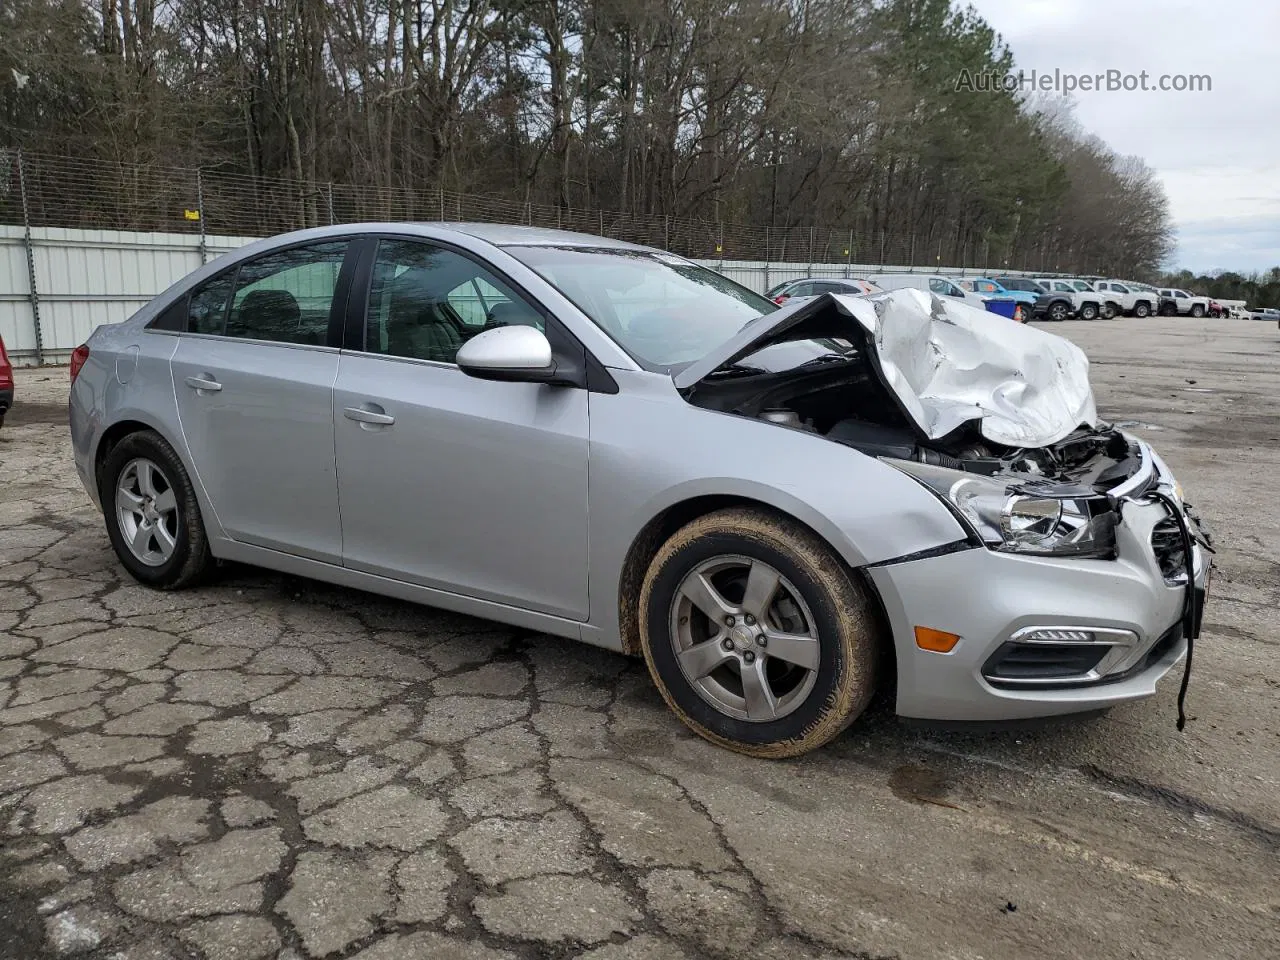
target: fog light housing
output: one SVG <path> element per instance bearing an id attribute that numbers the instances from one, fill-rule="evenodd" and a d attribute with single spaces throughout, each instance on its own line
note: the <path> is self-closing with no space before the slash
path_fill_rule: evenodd
<path id="1" fill-rule="evenodd" d="M 1046 626 L 1024 628 L 1016 632 L 994 652 L 983 667 L 985 680 L 997 686 L 1069 686 L 1096 683 L 1122 673 L 1135 663 L 1142 653 L 1137 633 L 1126 629 L 1077 626 Z"/>

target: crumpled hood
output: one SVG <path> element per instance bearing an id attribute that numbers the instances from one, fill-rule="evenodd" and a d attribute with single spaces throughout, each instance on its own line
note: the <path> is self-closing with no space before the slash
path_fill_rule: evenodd
<path id="1" fill-rule="evenodd" d="M 1018 448 L 1054 445 L 1082 426 L 1097 426 L 1096 406 L 1088 378 L 1088 358 L 1078 347 L 1063 338 L 952 299 L 912 288 L 867 296 L 823 295 L 757 318 L 726 343 L 673 377 L 678 390 L 689 390 L 714 371 L 776 343 L 825 337 L 849 340 L 869 354 L 878 375 L 906 415 L 927 439 L 939 440 L 969 421 L 975 421 L 982 436 L 993 442 Z"/>

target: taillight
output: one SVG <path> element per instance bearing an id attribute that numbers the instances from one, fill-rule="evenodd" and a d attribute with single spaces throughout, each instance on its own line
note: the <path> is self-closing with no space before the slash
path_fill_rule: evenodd
<path id="1" fill-rule="evenodd" d="M 88 345 L 81 345 L 72 352 L 70 363 L 70 380 L 73 383 L 90 355 L 90 351 Z"/>
<path id="2" fill-rule="evenodd" d="M 774 298 L 774 302 L 779 305 L 784 304 L 788 298 L 786 295 L 779 295 Z"/>

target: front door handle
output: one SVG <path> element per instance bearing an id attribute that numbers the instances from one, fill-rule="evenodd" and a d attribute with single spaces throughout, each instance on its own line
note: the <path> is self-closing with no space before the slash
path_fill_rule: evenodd
<path id="1" fill-rule="evenodd" d="M 358 407 L 349 407 L 344 409 L 344 417 L 362 424 L 385 426 L 394 424 L 396 418 L 385 413 Z"/>
<path id="2" fill-rule="evenodd" d="M 214 380 L 201 377 L 192 376 L 185 379 L 186 384 L 193 389 L 205 392 L 218 392 L 223 389 L 222 385 Z"/>

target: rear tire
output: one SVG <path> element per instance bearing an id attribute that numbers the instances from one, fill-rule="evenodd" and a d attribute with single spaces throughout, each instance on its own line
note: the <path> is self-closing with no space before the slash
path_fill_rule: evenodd
<path id="1" fill-rule="evenodd" d="M 1080 307 L 1079 314 L 1080 319 L 1086 321 L 1091 321 L 1096 320 L 1099 314 L 1098 308 L 1092 302 L 1086 302 Z"/>
<path id="2" fill-rule="evenodd" d="M 859 716 L 875 693 L 881 641 L 868 599 L 831 548 L 808 529 L 792 520 L 749 509 L 731 508 L 700 517 L 675 533 L 659 550 L 645 575 L 640 596 L 640 632 L 642 649 L 653 680 L 670 708 L 693 732 L 725 748 L 751 756 L 776 759 L 797 756 L 827 744 Z"/>
<path id="3" fill-rule="evenodd" d="M 1103 318 L 1107 320 L 1113 320 L 1120 314 L 1116 306 L 1113 302 L 1105 302 L 1103 309 Z"/>
<path id="4" fill-rule="evenodd" d="M 183 464 L 170 445 L 156 432 L 148 430 L 129 434 L 110 450 L 99 473 L 99 493 L 110 541 L 123 566 L 139 582 L 158 589 L 177 590 L 197 582 L 210 566 L 211 555 L 195 492 Z"/>
<path id="5" fill-rule="evenodd" d="M 1145 318 L 1150 315 L 1150 306 L 1144 301 L 1143 301 L 1136 304 L 1134 310 L 1134 316 L 1138 318 Z"/>
<path id="6" fill-rule="evenodd" d="M 1199 304 L 1194 304 L 1191 309 L 1191 317 L 1198 319 L 1205 317 L 1205 310 L 1203 306 Z"/>

